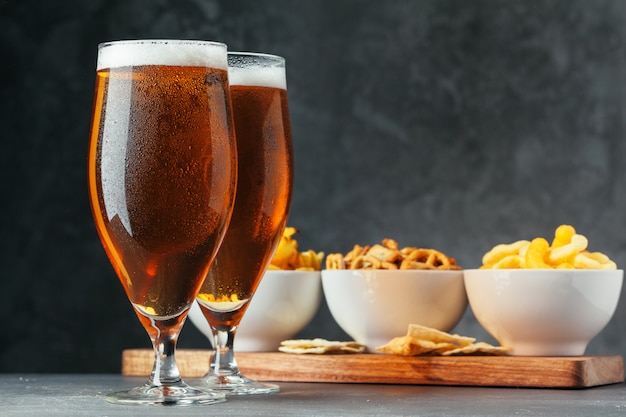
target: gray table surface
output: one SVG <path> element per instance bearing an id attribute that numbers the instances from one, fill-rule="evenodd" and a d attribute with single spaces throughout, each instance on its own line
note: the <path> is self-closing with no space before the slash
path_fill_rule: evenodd
<path id="1" fill-rule="evenodd" d="M 101 416 L 105 417 L 124 416 L 285 416 L 459 416 L 622 416 L 626 415 L 626 384 L 616 384 L 579 390 L 458 387 L 399 385 L 300 383 L 280 383 L 281 393 L 264 396 L 230 397 L 225 403 L 197 406 L 121 406 L 107 403 L 103 396 L 107 393 L 141 384 L 146 379 L 125 377 L 118 375 L 87 375 L 53 374 L 28 375 L 0 374 L 0 416 L 65 416 Z"/>

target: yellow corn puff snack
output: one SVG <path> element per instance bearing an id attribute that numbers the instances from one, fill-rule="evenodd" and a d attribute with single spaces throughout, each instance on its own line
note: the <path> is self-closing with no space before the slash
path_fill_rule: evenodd
<path id="1" fill-rule="evenodd" d="M 495 246 L 483 256 L 481 269 L 512 269 L 527 268 L 592 269 L 617 269 L 617 265 L 605 253 L 588 251 L 588 240 L 584 235 L 576 233 L 575 227 L 565 224 L 556 228 L 551 245 L 545 238 L 537 237 L 531 241 L 521 240 L 508 244 L 499 244 Z"/>

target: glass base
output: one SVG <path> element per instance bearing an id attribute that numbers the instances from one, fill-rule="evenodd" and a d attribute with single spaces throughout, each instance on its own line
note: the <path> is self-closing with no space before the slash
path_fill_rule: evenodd
<path id="1" fill-rule="evenodd" d="M 225 401 L 225 394 L 220 392 L 213 392 L 206 389 L 197 389 L 183 383 L 176 385 L 168 385 L 156 386 L 148 384 L 125 391 L 116 392 L 106 395 L 106 399 L 109 403 L 124 405 L 200 405 L 217 403 Z"/>
<path id="2" fill-rule="evenodd" d="M 237 375 L 208 375 L 199 380 L 193 382 L 196 387 L 200 389 L 205 389 L 213 391 L 221 392 L 228 396 L 233 395 L 252 395 L 277 393 L 281 390 L 278 385 L 263 383 L 253 380 L 239 374 Z"/>

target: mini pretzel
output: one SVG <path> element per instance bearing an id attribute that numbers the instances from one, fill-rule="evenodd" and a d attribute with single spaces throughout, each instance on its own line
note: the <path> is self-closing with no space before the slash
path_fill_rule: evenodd
<path id="1" fill-rule="evenodd" d="M 343 256 L 340 254 L 329 254 L 326 258 L 326 268 L 329 269 L 345 269 L 345 264 Z"/>
<path id="2" fill-rule="evenodd" d="M 366 255 L 360 255 L 353 260 L 351 264 L 349 269 L 381 269 L 381 261 L 375 257 Z"/>
<path id="3" fill-rule="evenodd" d="M 382 245 L 387 248 L 390 249 L 397 251 L 398 249 L 398 244 L 395 240 L 387 238 L 386 238 L 382 240 Z"/>
<path id="4" fill-rule="evenodd" d="M 394 270 L 395 270 L 399 269 L 398 265 L 394 263 L 383 261 L 381 264 L 381 269 Z"/>
<path id="5" fill-rule="evenodd" d="M 413 261 L 406 259 L 404 260 L 403 260 L 400 266 L 401 271 L 402 270 L 411 270 L 415 269 L 428 270 L 438 269 L 433 265 L 429 264 L 426 262 Z"/>
<path id="6" fill-rule="evenodd" d="M 426 269 L 450 269 L 450 261 L 447 256 L 440 252 L 433 249 L 425 249 L 421 248 L 415 250 L 408 255 L 405 260 L 418 262 L 427 265 Z"/>
<path id="7" fill-rule="evenodd" d="M 354 245 L 353 249 L 344 257 L 344 262 L 345 260 L 346 265 L 350 265 L 353 261 L 355 259 L 359 256 L 363 255 L 369 250 L 369 246 L 361 247 L 363 246 L 358 245 Z"/>
<path id="8" fill-rule="evenodd" d="M 326 258 L 326 269 L 385 269 L 389 270 L 406 269 L 422 269 L 459 270 L 463 269 L 456 262 L 454 258 L 450 258 L 441 252 L 431 249 L 407 247 L 398 250 L 398 244 L 394 239 L 382 239 L 382 244 L 376 244 L 372 246 L 366 246 L 354 245 L 353 249 L 344 256 L 340 254 L 329 254 Z"/>

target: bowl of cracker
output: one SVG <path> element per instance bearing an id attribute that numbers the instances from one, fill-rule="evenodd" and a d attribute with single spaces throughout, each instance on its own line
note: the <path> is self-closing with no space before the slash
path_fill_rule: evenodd
<path id="1" fill-rule="evenodd" d="M 510 354 L 521 356 L 579 356 L 584 354 L 590 341 L 605 327 L 614 315 L 620 296 L 623 280 L 623 273 L 607 255 L 589 250 L 587 238 L 579 233 L 570 225 L 562 225 L 557 228 L 551 241 L 542 237 L 496 245 L 483 256 L 483 263 L 479 269 L 465 269 L 465 283 L 470 306 L 478 322 L 503 346 L 510 348 Z"/>
<path id="2" fill-rule="evenodd" d="M 234 346 L 235 351 L 251 352 L 276 351 L 283 340 L 292 339 L 312 320 L 320 305 L 322 294 L 320 269 L 324 254 L 310 250 L 301 252 L 293 235 L 299 232 L 295 228 L 287 227 L 268 268 L 254 294 L 238 328 Z M 189 320 L 213 343 L 212 331 L 199 306 L 195 302 L 189 312 Z"/>
<path id="3" fill-rule="evenodd" d="M 410 324 L 417 324 L 447 332 L 456 326 L 466 310 L 468 303 L 463 280 L 463 271 L 454 259 L 437 250 L 413 247 L 399 248 L 397 242 L 391 239 L 384 239 L 381 244 L 363 246 L 357 245 L 347 254 L 329 254 L 326 258 L 326 267 L 322 272 L 322 286 L 325 299 L 332 316 L 339 326 L 355 341 L 364 345 L 368 352 L 376 353 L 378 348 L 397 336 L 405 333 Z"/>

